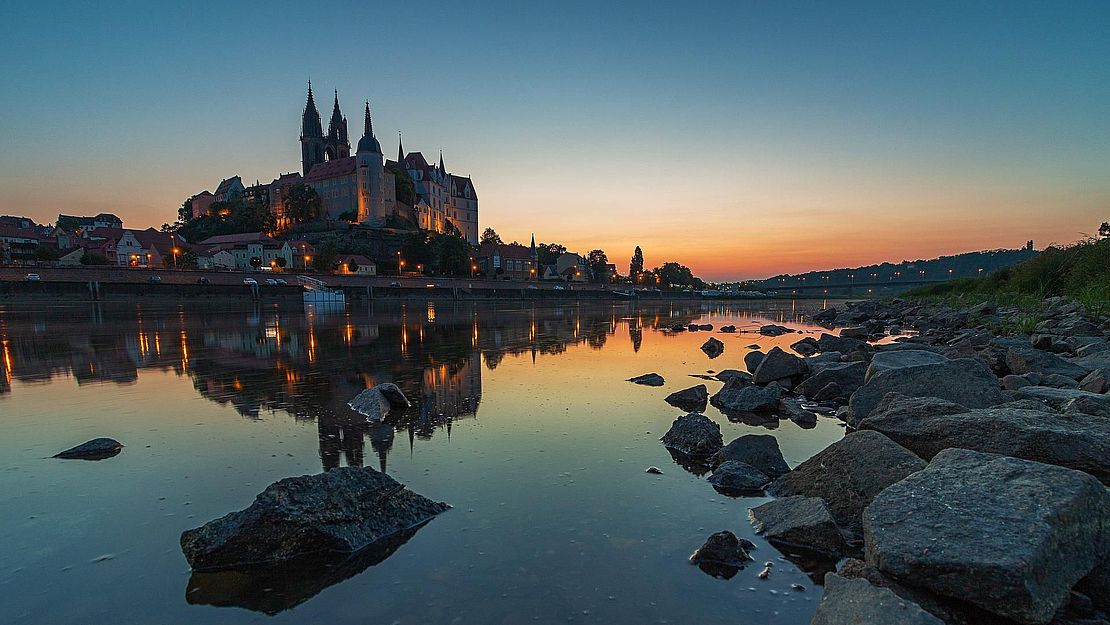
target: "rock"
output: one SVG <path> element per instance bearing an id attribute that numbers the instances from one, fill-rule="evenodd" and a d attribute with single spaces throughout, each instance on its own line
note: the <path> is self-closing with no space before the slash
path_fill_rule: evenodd
<path id="1" fill-rule="evenodd" d="M 823 332 L 817 340 L 817 342 L 822 352 L 836 351 L 845 354 L 860 351 L 867 351 L 871 348 L 866 341 L 846 337 L 834 336 Z"/>
<path id="2" fill-rule="evenodd" d="M 1083 379 L 1091 370 L 1063 359 L 1055 354 L 1028 346 L 1011 346 L 1007 352 L 1006 363 L 1011 373 L 1020 374 L 1035 371 L 1043 375 L 1058 374 L 1076 380 Z"/>
<path id="3" fill-rule="evenodd" d="M 659 386 L 663 386 L 665 382 L 664 378 L 658 374 L 654 373 L 648 373 L 628 379 L 627 381 L 642 385 L 658 387 Z"/>
<path id="4" fill-rule="evenodd" d="M 371 468 L 343 467 L 321 474 L 282 479 L 267 487 L 248 508 L 227 515 L 181 534 L 181 548 L 191 567 L 197 570 L 219 569 L 287 561 L 306 554 L 325 552 L 351 553 L 360 551 L 377 542 L 420 525 L 449 508 L 447 504 L 430 500 L 408 490 L 394 479 Z"/>
<path id="5" fill-rule="evenodd" d="M 1076 585 L 1076 589 L 1090 597 L 1098 609 L 1110 614 L 1110 556 L 1104 555 L 1099 564 L 1085 577 Z"/>
<path id="6" fill-rule="evenodd" d="M 718 339 L 711 337 L 700 348 L 709 358 L 713 359 L 719 357 L 724 351 L 724 343 Z"/>
<path id="7" fill-rule="evenodd" d="M 754 373 L 766 355 L 761 351 L 756 350 L 745 354 L 744 359 L 745 365 L 749 372 Z"/>
<path id="8" fill-rule="evenodd" d="M 124 446 L 119 442 L 111 438 L 101 437 L 86 442 L 56 454 L 53 458 L 64 459 L 100 460 L 109 458 L 119 454 Z"/>
<path id="9" fill-rule="evenodd" d="M 778 380 L 798 377 L 806 373 L 807 369 L 804 361 L 797 356 L 788 353 L 775 346 L 760 363 L 753 374 L 753 381 L 757 384 L 766 384 Z"/>
<path id="10" fill-rule="evenodd" d="M 697 329 L 704 331 L 712 331 L 714 327 L 712 324 L 699 324 Z"/>
<path id="11" fill-rule="evenodd" d="M 1015 396 L 1020 399 L 1033 399 L 1038 400 L 1059 411 L 1065 411 L 1069 408 L 1090 414 L 1102 414 L 1110 412 L 1110 395 L 1091 393 L 1076 389 L 1061 389 L 1042 386 L 1026 386 L 1015 391 Z"/>
<path id="12" fill-rule="evenodd" d="M 813 427 L 817 422 L 817 415 L 808 409 L 803 407 L 800 401 L 796 399 L 791 398 L 780 400 L 780 413 L 784 415 L 791 421 L 805 428 Z"/>
<path id="13" fill-rule="evenodd" d="M 649 474 L 660 475 L 664 474 L 662 470 L 655 466 L 650 466 L 644 471 Z"/>
<path id="14" fill-rule="evenodd" d="M 722 448 L 723 440 L 718 424 L 701 414 L 695 413 L 690 413 L 676 418 L 669 430 L 661 439 L 665 447 L 692 458 L 698 458 L 707 457 L 717 452 Z"/>
<path id="15" fill-rule="evenodd" d="M 725 333 L 736 333 L 736 325 L 725 325 L 720 328 L 718 332 Z"/>
<path id="16" fill-rule="evenodd" d="M 948 360 L 945 356 L 929 351 L 904 349 L 895 351 L 883 351 L 874 355 L 864 377 L 865 382 L 883 371 L 916 366 L 946 362 Z"/>
<path id="17" fill-rule="evenodd" d="M 862 578 L 846 578 L 830 573 L 825 576 L 825 589 L 810 625 L 946 625 L 942 621 L 917 605 L 897 595 L 888 588 L 877 586 Z"/>
<path id="18" fill-rule="evenodd" d="M 388 416 L 392 407 L 391 403 L 385 394 L 379 387 L 375 386 L 364 390 L 349 402 L 348 407 L 366 417 L 367 422 L 383 422 Z"/>
<path id="19" fill-rule="evenodd" d="M 793 351 L 802 356 L 811 356 L 821 351 L 816 339 L 810 337 L 806 337 L 790 345 Z"/>
<path id="20" fill-rule="evenodd" d="M 749 510 L 749 517 L 756 532 L 769 540 L 812 551 L 838 556 L 847 552 L 848 547 L 826 506 L 824 500 L 816 497 L 790 496 L 771 501 Z"/>
<path id="21" fill-rule="evenodd" d="M 701 412 L 705 410 L 708 400 L 708 395 L 707 388 L 703 383 L 689 388 L 674 392 L 666 397 L 665 401 L 670 404 L 681 409 L 691 412 Z"/>
<path id="22" fill-rule="evenodd" d="M 783 394 L 783 390 L 780 386 L 773 384 L 763 387 L 755 386 L 745 382 L 733 380 L 729 382 L 717 393 L 711 397 L 711 403 L 725 413 L 737 414 L 750 413 L 773 412 L 778 408 L 779 402 Z"/>
<path id="23" fill-rule="evenodd" d="M 716 379 L 726 383 L 730 382 L 734 380 L 739 380 L 739 383 L 743 383 L 752 384 L 752 378 L 751 374 L 737 370 L 731 369 L 727 369 L 719 372 L 714 376 Z"/>
<path id="24" fill-rule="evenodd" d="M 752 559 L 747 550 L 755 546 L 748 541 L 736 537 L 732 532 L 725 530 L 711 535 L 702 546 L 690 556 L 690 561 L 695 564 L 708 563 L 742 567 Z"/>
<path id="25" fill-rule="evenodd" d="M 843 362 L 842 357 L 843 355 L 839 352 L 831 351 L 833 352 L 822 352 L 819 354 L 804 358 L 807 366 L 811 373 L 816 373 L 825 367 Z"/>
<path id="26" fill-rule="evenodd" d="M 1081 390 L 1097 394 L 1103 394 L 1110 390 L 1110 383 L 1108 383 L 1108 375 L 1106 370 L 1099 369 L 1091 372 L 1078 383 Z"/>
<path id="27" fill-rule="evenodd" d="M 675 332 L 682 332 L 687 330 L 686 326 L 681 324 L 676 324 L 669 327 L 670 331 Z"/>
<path id="28" fill-rule="evenodd" d="M 845 400 L 850 396 L 850 392 L 846 391 L 836 382 L 831 382 L 823 387 L 816 393 L 812 395 L 812 399 L 821 402 L 827 402 Z"/>
<path id="29" fill-rule="evenodd" d="M 1024 376 L 1010 374 L 1003 377 L 1001 383 L 1004 390 L 1012 391 L 1026 386 L 1030 386 L 1033 384 Z"/>
<path id="30" fill-rule="evenodd" d="M 760 492 L 764 486 L 770 482 L 770 478 L 760 470 L 746 463 L 736 460 L 728 460 L 718 465 L 708 479 L 709 483 L 716 489 L 726 494 L 752 494 Z"/>
<path id="31" fill-rule="evenodd" d="M 997 307 L 993 302 L 985 301 L 969 309 L 968 313 L 971 315 L 994 315 L 997 311 Z"/>
<path id="32" fill-rule="evenodd" d="M 881 492 L 864 512 L 866 562 L 905 583 L 968 602 L 983 609 L 1026 625 L 1046 624 L 1068 600 L 1070 589 L 1095 567 L 1110 519 L 1110 497 L 1102 483 L 1085 473 L 1031 461 L 961 449 L 945 449 L 926 468 Z"/>
<path id="33" fill-rule="evenodd" d="M 794 332 L 794 330 L 780 325 L 772 324 L 760 326 L 759 332 L 761 335 L 768 336 L 781 336 L 781 335 Z"/>
<path id="34" fill-rule="evenodd" d="M 1058 374 L 1049 374 L 1044 376 L 1042 383 L 1042 385 L 1055 388 L 1078 389 L 1079 386 L 1077 380 Z"/>
<path id="35" fill-rule="evenodd" d="M 908 396 L 933 396 L 954 402 L 969 408 L 980 408 L 998 404 L 1006 400 L 999 387 L 999 381 L 982 361 L 975 359 L 956 359 L 937 363 L 885 370 L 876 374 L 855 392 L 849 401 L 852 417 L 848 424 L 853 425 L 868 415 L 887 393 L 895 392 Z"/>
<path id="36" fill-rule="evenodd" d="M 839 312 L 834 307 L 829 307 L 821 310 L 812 317 L 813 321 L 819 323 L 827 323 L 835 320 Z"/>
<path id="37" fill-rule="evenodd" d="M 859 423 L 859 429 L 878 431 L 927 461 L 945 449 L 954 447 L 999 454 L 1067 467 L 1088 473 L 1110 485 L 1110 419 L 1081 413 L 1068 413 L 1050 416 L 1043 411 L 1002 407 L 971 410 L 950 402 L 935 398 L 911 398 L 892 393 L 888 395 L 868 417 Z"/>
<path id="38" fill-rule="evenodd" d="M 841 329 L 840 333 L 840 337 L 844 338 L 866 340 L 871 334 L 866 326 L 857 326 L 855 327 L 846 327 Z"/>
<path id="39" fill-rule="evenodd" d="M 816 398 L 816 393 L 832 383 L 836 383 L 845 396 L 849 396 L 862 386 L 867 369 L 867 365 L 862 362 L 848 362 L 831 364 L 823 367 L 815 373 L 801 382 L 795 390 L 804 396 L 810 398 Z"/>
<path id="40" fill-rule="evenodd" d="M 875 431 L 859 431 L 850 433 L 777 479 L 768 488 L 768 492 L 776 496 L 802 495 L 824 499 L 831 515 L 840 527 L 853 531 L 861 529 L 861 513 L 876 495 L 888 486 L 925 467 L 925 462 L 887 437 Z"/>
<path id="41" fill-rule="evenodd" d="M 411 403 L 398 386 L 392 383 L 382 383 L 375 386 L 383 395 L 393 409 L 403 410 L 411 407 Z"/>
<path id="42" fill-rule="evenodd" d="M 737 461 L 751 466 L 772 479 L 788 473 L 790 470 L 783 457 L 776 438 L 771 435 L 758 435 L 750 434 L 738 437 L 717 452 L 711 459 L 711 463 L 718 466 L 729 461 Z"/>

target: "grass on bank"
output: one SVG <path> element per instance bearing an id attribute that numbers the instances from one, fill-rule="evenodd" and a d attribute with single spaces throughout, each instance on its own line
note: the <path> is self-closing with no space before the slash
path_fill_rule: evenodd
<path id="1" fill-rule="evenodd" d="M 979 278 L 963 278 L 941 283 L 919 287 L 906 292 L 907 296 L 943 301 L 959 306 L 974 305 L 988 299 L 999 305 L 1012 306 L 1027 312 L 1032 320 L 1044 297 L 1068 296 L 1082 303 L 1091 315 L 1097 317 L 1110 314 L 1110 238 L 1088 239 L 1067 246 L 1052 246 L 1040 252 L 1031 259 L 1009 268 L 996 271 Z"/>

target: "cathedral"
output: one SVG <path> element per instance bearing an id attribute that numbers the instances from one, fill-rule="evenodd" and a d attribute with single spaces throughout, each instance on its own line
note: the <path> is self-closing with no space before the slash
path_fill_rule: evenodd
<path id="1" fill-rule="evenodd" d="M 342 114 L 336 90 L 333 111 L 325 135 L 310 83 L 303 113 L 300 139 L 303 181 L 314 188 L 321 198 L 324 217 L 331 220 L 350 219 L 364 225 L 383 226 L 387 216 L 415 214 L 417 226 L 442 233 L 451 225 L 475 246 L 478 238 L 477 197 L 471 178 L 448 174 L 443 165 L 442 153 L 438 165 L 430 166 L 419 151 L 405 155 L 399 145 L 398 162 L 386 161 L 379 142 L 375 137 L 368 101 L 365 108 L 363 134 L 352 157 L 346 117 Z M 414 206 L 400 205 L 397 200 L 397 183 L 393 171 L 404 171 L 411 179 L 417 195 Z"/>

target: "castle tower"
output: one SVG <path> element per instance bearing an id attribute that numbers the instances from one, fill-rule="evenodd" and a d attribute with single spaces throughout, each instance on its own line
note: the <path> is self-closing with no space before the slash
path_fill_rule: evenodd
<path id="1" fill-rule="evenodd" d="M 384 206 L 382 185 L 383 171 L 383 154 L 379 143 L 374 136 L 370 109 L 367 101 L 364 119 L 364 133 L 357 146 L 356 153 L 357 179 L 359 199 L 358 222 L 379 225 L 386 217 L 386 207 Z"/>
<path id="2" fill-rule="evenodd" d="M 302 174 L 307 176 L 313 165 L 325 161 L 325 143 L 320 116 L 315 104 L 311 85 L 309 81 L 307 100 L 302 117 L 302 129 L 300 137 L 302 152 Z"/>
<path id="3" fill-rule="evenodd" d="M 328 160 L 350 157 L 350 144 L 348 134 L 347 120 L 342 114 L 339 106 L 337 90 L 336 89 L 332 115 L 329 124 L 327 136 L 325 143 L 325 154 Z"/>

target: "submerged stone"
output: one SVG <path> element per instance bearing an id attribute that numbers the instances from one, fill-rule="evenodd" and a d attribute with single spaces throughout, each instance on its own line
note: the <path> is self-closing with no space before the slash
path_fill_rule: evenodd
<path id="1" fill-rule="evenodd" d="M 86 442 L 56 454 L 53 458 L 69 459 L 99 460 L 109 458 L 119 454 L 124 446 L 119 442 L 113 439 L 105 437 L 100 437 Z"/>
<path id="2" fill-rule="evenodd" d="M 628 379 L 627 381 L 637 384 L 656 387 L 664 385 L 665 381 L 663 377 L 656 373 L 648 373 Z"/>

